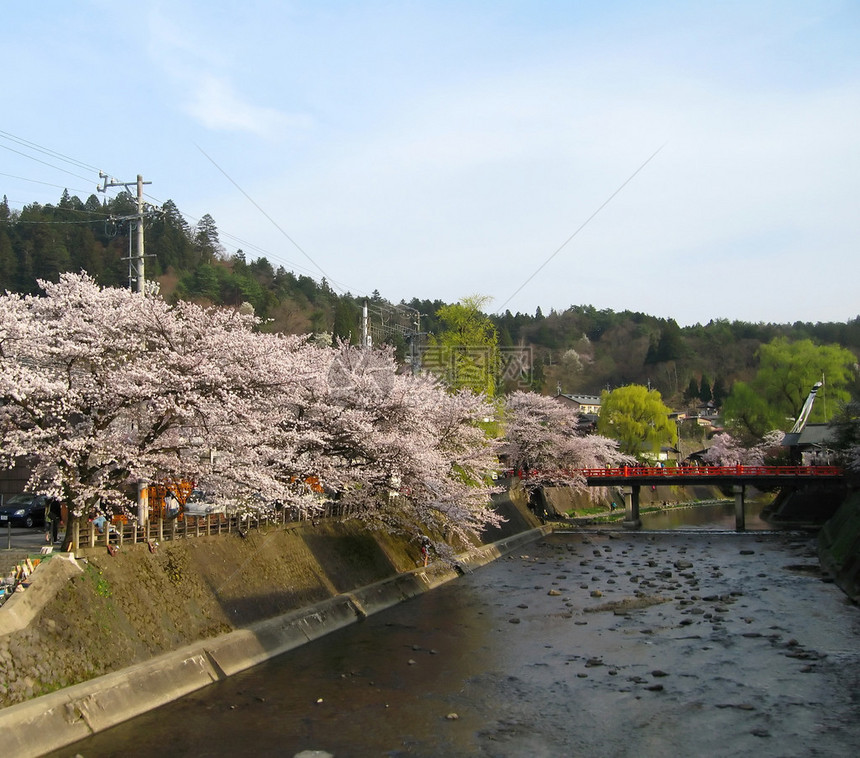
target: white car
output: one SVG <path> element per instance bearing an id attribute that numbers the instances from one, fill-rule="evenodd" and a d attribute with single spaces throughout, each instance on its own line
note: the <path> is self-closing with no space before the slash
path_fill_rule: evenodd
<path id="1" fill-rule="evenodd" d="M 216 504 L 214 501 L 214 495 L 195 488 L 189 495 L 186 501 L 183 511 L 186 515 L 198 517 L 204 517 L 210 515 L 224 515 L 226 512 L 226 507 L 222 504 Z"/>

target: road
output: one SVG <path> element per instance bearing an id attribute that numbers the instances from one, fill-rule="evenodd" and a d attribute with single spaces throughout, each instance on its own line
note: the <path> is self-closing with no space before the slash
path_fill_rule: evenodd
<path id="1" fill-rule="evenodd" d="M 0 574 L 4 575 L 10 571 L 15 564 L 28 555 L 39 552 L 42 547 L 46 545 L 44 527 L 25 528 L 21 527 L 12 527 L 8 523 L 0 527 Z"/>

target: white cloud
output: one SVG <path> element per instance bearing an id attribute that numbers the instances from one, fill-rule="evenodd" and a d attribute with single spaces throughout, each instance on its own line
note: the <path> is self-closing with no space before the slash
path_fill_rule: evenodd
<path id="1" fill-rule="evenodd" d="M 860 64 L 857 5 L 830 0 L 700 6 L 664 2 L 601 4 L 507 2 L 326 4 L 253 0 L 244 6 L 186 1 L 142 3 L 148 24 L 130 23 L 142 10 L 109 3 L 86 21 L 94 39 L 110 38 L 136 66 L 134 75 L 104 54 L 97 108 L 71 88 L 62 102 L 67 123 L 55 143 L 43 135 L 58 105 L 43 113 L 33 104 L 32 91 L 52 92 L 64 60 L 74 60 L 78 79 L 93 55 L 72 56 L 76 35 L 61 35 L 65 47 L 45 45 L 23 64 L 28 72 L 26 94 L 12 94 L 8 110 L 42 129 L 4 127 L 125 176 L 143 172 L 157 197 L 170 197 L 190 214 L 211 213 L 223 231 L 252 242 L 275 263 L 311 265 L 192 145 L 198 144 L 335 279 L 358 295 L 377 288 L 393 300 L 418 296 L 451 300 L 476 291 L 495 296 L 497 308 L 662 144 L 667 146 L 509 305 L 512 310 L 561 309 L 575 303 L 652 312 L 687 323 L 722 316 L 759 320 L 843 320 L 859 307 L 850 285 L 860 277 L 859 235 L 860 151 L 855 133 L 860 117 Z M 41 19 L 45 37 L 56 36 L 63 23 L 49 14 Z M 107 112 L 121 128 L 103 128 Z M 139 118 L 123 118 L 131 101 Z M 128 94 L 129 80 L 148 84 Z"/>
<path id="2" fill-rule="evenodd" d="M 245 100 L 228 81 L 209 74 L 202 74 L 184 106 L 184 110 L 208 129 L 235 132 L 245 132 L 271 140 L 288 132 L 292 133 L 309 128 L 312 122 L 308 116 L 298 116 L 286 114 L 274 108 L 253 105 Z"/>

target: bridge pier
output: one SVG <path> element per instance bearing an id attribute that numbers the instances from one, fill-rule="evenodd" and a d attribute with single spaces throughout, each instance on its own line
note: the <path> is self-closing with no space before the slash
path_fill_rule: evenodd
<path id="1" fill-rule="evenodd" d="M 623 526 L 629 529 L 640 529 L 642 525 L 639 512 L 639 501 L 640 485 L 626 485 L 622 487 L 622 493 L 625 502 L 626 516 Z"/>
<path id="2" fill-rule="evenodd" d="M 745 485 L 741 484 L 736 484 L 732 486 L 735 499 L 735 529 L 740 532 L 745 530 L 745 518 L 744 503 Z"/>

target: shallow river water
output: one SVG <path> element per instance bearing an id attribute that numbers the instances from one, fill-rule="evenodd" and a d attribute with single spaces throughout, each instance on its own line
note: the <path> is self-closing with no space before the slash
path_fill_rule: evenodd
<path id="1" fill-rule="evenodd" d="M 836 586 L 818 577 L 812 537 L 801 533 L 682 531 L 606 531 L 559 532 L 447 585 L 64 750 L 54 756 L 293 756 L 308 750 L 336 756 L 638 756 L 843 756 L 860 755 L 860 614 Z"/>

